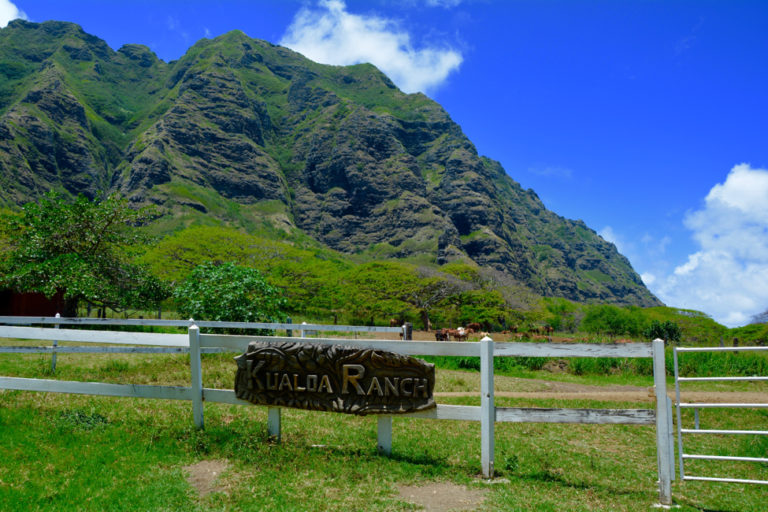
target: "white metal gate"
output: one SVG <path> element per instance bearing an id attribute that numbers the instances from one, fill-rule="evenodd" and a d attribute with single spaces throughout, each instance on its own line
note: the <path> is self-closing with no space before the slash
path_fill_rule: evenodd
<path id="1" fill-rule="evenodd" d="M 768 381 L 768 377 L 679 377 L 678 352 L 715 352 L 738 351 L 767 351 L 768 347 L 736 347 L 730 348 L 714 347 L 680 348 L 674 347 L 674 364 L 677 416 L 678 449 L 680 477 L 681 481 L 706 481 L 759 484 L 768 485 L 768 481 L 743 479 L 723 478 L 696 476 L 686 476 L 684 470 L 684 460 L 693 460 L 739 461 L 768 463 L 768 458 L 743 457 L 684 454 L 683 434 L 768 435 L 768 430 L 714 430 L 700 429 L 699 409 L 722 408 L 768 408 L 768 403 L 681 403 L 680 392 L 680 382 L 717 382 L 754 381 Z M 681 412 L 683 408 L 693 408 L 695 413 L 694 429 L 682 429 Z"/>

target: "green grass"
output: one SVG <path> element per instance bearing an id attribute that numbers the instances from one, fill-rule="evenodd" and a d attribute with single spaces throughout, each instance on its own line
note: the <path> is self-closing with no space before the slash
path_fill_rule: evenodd
<path id="1" fill-rule="evenodd" d="M 559 358 L 537 357 L 496 357 L 494 361 L 494 371 L 507 375 L 517 375 L 527 372 L 535 372 L 542 369 L 546 363 L 556 360 L 564 360 L 568 362 L 569 373 L 579 376 L 591 375 L 596 376 L 606 376 L 618 374 L 649 377 L 653 376 L 652 361 L 647 358 Z M 744 352 L 738 354 L 730 353 L 693 352 L 679 354 L 679 373 L 681 377 L 699 376 L 703 377 L 722 376 L 768 376 L 768 358 L 765 354 Z M 425 359 L 444 369 L 467 369 L 480 371 L 480 360 L 476 357 L 460 357 L 424 356 Z M 667 376 L 674 376 L 674 363 L 671 349 L 667 349 L 665 357 Z"/>
<path id="2" fill-rule="evenodd" d="M 655 435 L 652 427 L 497 423 L 495 464 L 502 481 L 491 486 L 480 481 L 479 423 L 398 419 L 394 420 L 393 455 L 387 458 L 376 454 L 376 419 L 292 410 L 283 411 L 283 443 L 277 444 L 266 433 L 266 409 L 210 403 L 205 406 L 206 431 L 200 432 L 191 427 L 191 405 L 187 402 L 2 391 L 0 401 L 0 510 L 414 510 L 414 506 L 397 499 L 397 486 L 443 481 L 489 490 L 481 510 L 647 510 L 657 501 Z M 59 355 L 56 377 L 49 373 L 50 356 L 3 354 L 0 358 L 0 375 L 142 384 L 189 385 L 188 358 L 178 355 Z M 764 488 L 691 482 L 673 484 L 673 498 L 687 510 L 763 510 Z M 728 436 L 691 436 L 690 452 L 766 457 L 767 443 Z M 212 494 L 202 497 L 187 483 L 182 467 L 203 460 L 223 460 L 229 465 Z M 730 410 L 725 414 L 702 412 L 703 428 L 759 428 L 768 418 L 764 411 Z M 497 406 L 620 408 L 649 407 L 646 403 L 617 403 L 552 399 L 496 398 Z M 203 356 L 204 382 L 207 387 L 231 388 L 234 371 L 231 353 Z M 696 474 L 768 479 L 768 467 L 746 463 L 689 465 L 688 469 Z M 479 392 L 476 372 L 438 371 L 438 391 L 460 387 Z M 479 405 L 479 397 L 438 398 L 439 403 Z M 573 381 L 615 383 L 615 376 L 569 377 Z M 502 390 L 514 385 L 515 380 L 499 376 L 496 383 Z M 692 415 L 684 411 L 684 422 L 692 424 Z M 41 344 L 6 340 L 2 344 Z"/>

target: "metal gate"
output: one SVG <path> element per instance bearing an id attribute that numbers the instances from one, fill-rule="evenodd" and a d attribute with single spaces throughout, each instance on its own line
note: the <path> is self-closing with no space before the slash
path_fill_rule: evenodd
<path id="1" fill-rule="evenodd" d="M 759 484 L 768 485 L 768 481 L 756 480 L 694 476 L 686 476 L 684 470 L 684 460 L 693 460 L 739 461 L 768 463 L 768 458 L 684 454 L 683 434 L 694 434 L 705 435 L 709 434 L 730 435 L 768 435 L 768 431 L 762 430 L 708 430 L 699 428 L 699 409 L 722 408 L 768 408 L 768 403 L 681 403 L 680 394 L 680 382 L 707 382 L 768 381 L 768 377 L 679 377 L 678 358 L 678 352 L 715 352 L 738 351 L 768 351 L 768 347 L 738 347 L 728 348 L 720 347 L 714 348 L 710 347 L 682 348 L 674 347 L 674 365 L 677 417 L 677 425 L 680 481 L 706 481 Z M 681 421 L 681 408 L 694 408 L 694 429 L 683 429 Z"/>

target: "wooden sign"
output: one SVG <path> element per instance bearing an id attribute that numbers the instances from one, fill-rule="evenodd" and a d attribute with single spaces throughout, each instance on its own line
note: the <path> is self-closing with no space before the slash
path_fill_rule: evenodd
<path id="1" fill-rule="evenodd" d="M 433 395 L 435 376 L 434 366 L 421 360 L 383 350 L 311 343 L 277 342 L 251 342 L 245 353 L 235 358 L 238 367 L 235 378 L 235 390 L 237 397 L 257 405 L 290 407 L 308 410 L 326 411 L 360 415 L 379 414 L 400 414 L 426 410 L 436 407 Z"/>

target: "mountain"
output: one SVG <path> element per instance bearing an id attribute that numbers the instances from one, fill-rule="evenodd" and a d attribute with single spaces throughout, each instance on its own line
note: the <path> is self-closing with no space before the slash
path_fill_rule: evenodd
<path id="1" fill-rule="evenodd" d="M 478 154 L 474 145 L 440 105 L 421 94 L 405 94 L 370 63 L 344 67 L 317 64 L 286 48 L 233 31 L 214 39 L 197 41 L 179 61 L 162 62 L 144 45 L 126 45 L 116 51 L 75 24 L 51 21 L 39 24 L 16 20 L 0 31 L 0 205 L 15 208 L 51 189 L 94 197 L 102 192 L 121 191 L 134 205 L 155 204 L 163 214 L 161 228 L 167 232 L 193 223 L 226 224 L 281 233 L 300 230 L 332 249 L 373 259 L 398 258 L 431 266 L 462 259 L 503 270 L 541 294 L 580 301 L 653 306 L 662 304 L 647 289 L 626 258 L 582 222 L 565 219 L 546 209 L 533 189 L 523 190 L 496 161 Z"/>

